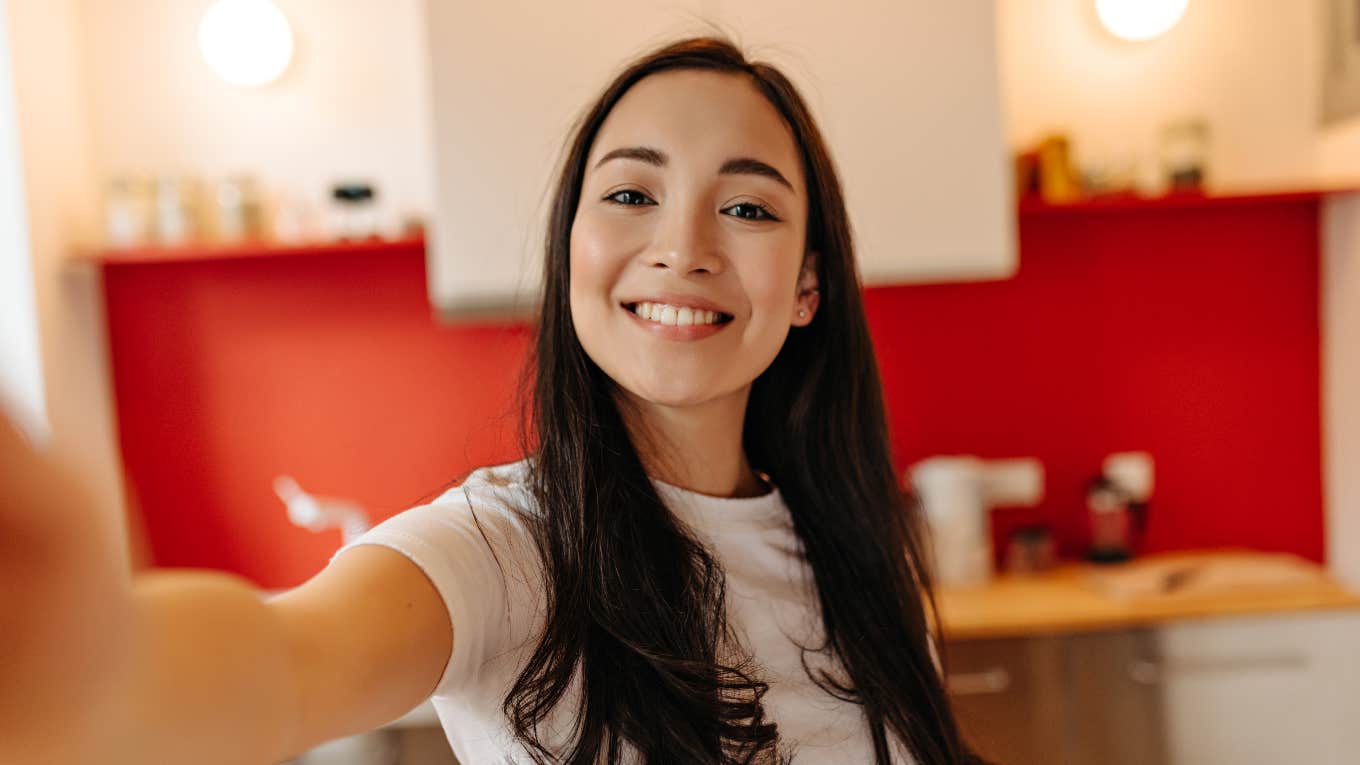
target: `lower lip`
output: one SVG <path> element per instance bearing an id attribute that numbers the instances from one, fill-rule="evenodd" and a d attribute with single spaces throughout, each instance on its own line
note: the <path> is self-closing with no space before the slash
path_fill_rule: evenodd
<path id="1" fill-rule="evenodd" d="M 619 306 L 639 327 L 664 339 L 686 341 L 706 338 L 722 330 L 732 323 L 732 319 L 723 323 L 703 324 L 683 326 L 675 325 L 668 325 L 642 318 L 625 306 Z"/>

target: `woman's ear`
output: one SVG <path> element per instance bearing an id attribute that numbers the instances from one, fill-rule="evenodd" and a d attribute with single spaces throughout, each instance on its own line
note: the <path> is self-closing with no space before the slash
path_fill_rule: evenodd
<path id="1" fill-rule="evenodd" d="M 811 323 L 820 302 L 820 294 L 817 276 L 817 262 L 818 254 L 814 251 L 809 251 L 804 259 L 797 287 L 797 292 L 791 324 L 798 327 L 806 326 Z"/>

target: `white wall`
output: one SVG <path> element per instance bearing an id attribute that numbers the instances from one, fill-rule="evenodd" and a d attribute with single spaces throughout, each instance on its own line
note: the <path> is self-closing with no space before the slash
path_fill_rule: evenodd
<path id="1" fill-rule="evenodd" d="M 46 439 L 49 435 L 39 348 L 39 329 L 28 236 L 27 211 L 24 198 L 21 156 L 11 73 L 11 61 L 5 0 L 0 0 L 0 406 L 35 438 Z"/>
<path id="2" fill-rule="evenodd" d="M 1323 230 L 1324 256 L 1322 266 L 1324 429 L 1324 449 L 1326 484 L 1328 558 L 1332 569 L 1355 587 L 1360 587 L 1360 215 L 1360 193 L 1328 200 L 1325 207 Z"/>
<path id="3" fill-rule="evenodd" d="M 999 37 L 1003 99 L 1012 146 L 1027 145 L 1051 129 L 1066 129 L 1074 135 L 1076 155 L 1086 161 L 1106 161 L 1128 155 L 1154 155 L 1161 126 L 1168 121 L 1196 114 L 1211 124 L 1211 182 L 1226 187 L 1311 186 L 1321 182 L 1360 181 L 1360 119 L 1331 130 L 1320 126 L 1323 19 L 1321 0 L 1191 0 L 1183 20 L 1162 38 L 1144 43 L 1128 43 L 1112 37 L 1098 23 L 1091 0 L 999 0 Z"/>
<path id="4" fill-rule="evenodd" d="M 84 13 L 84 45 L 96 174 L 101 183 L 117 173 L 188 173 L 209 180 L 244 172 L 256 175 L 272 188 L 287 186 L 322 204 L 329 186 L 337 179 L 357 177 L 376 181 L 380 203 L 396 215 L 411 211 L 428 215 L 433 197 L 423 2 L 419 0 L 275 0 L 294 28 L 296 59 L 280 80 L 261 88 L 240 88 L 220 80 L 204 64 L 197 48 L 197 26 L 210 0 L 80 0 Z"/>
<path id="5" fill-rule="evenodd" d="M 22 159 L 22 183 L 28 234 L 28 256 L 33 282 L 41 348 L 42 376 L 53 447 L 81 473 L 110 523 L 122 528 L 125 506 L 116 438 L 106 348 L 102 291 L 98 270 L 68 268 L 68 259 L 88 244 L 97 219 L 96 188 L 88 137 L 84 74 L 81 53 L 79 4 L 74 0 L 6 0 L 15 102 Z"/>

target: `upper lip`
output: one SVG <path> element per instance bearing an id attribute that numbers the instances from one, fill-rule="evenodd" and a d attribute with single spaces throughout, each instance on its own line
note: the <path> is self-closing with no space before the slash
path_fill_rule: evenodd
<path id="1" fill-rule="evenodd" d="M 733 313 L 722 306 L 710 300 L 701 297 L 685 295 L 677 293 L 658 293 L 648 296 L 627 299 L 621 302 L 626 306 L 632 306 L 643 302 L 667 304 L 677 307 L 688 307 L 711 311 L 731 316 Z"/>

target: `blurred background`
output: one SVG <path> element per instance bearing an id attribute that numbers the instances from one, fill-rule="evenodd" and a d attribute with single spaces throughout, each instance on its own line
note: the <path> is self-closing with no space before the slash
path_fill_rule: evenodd
<path id="1" fill-rule="evenodd" d="M 75 459 L 111 517 L 126 519 L 130 566 L 223 568 L 273 591 L 298 585 L 320 569 L 346 536 L 432 497 L 475 467 L 517 458 L 515 386 L 528 342 L 549 183 L 572 122 L 624 60 L 670 38 L 719 31 L 791 75 L 819 118 L 843 177 L 902 481 L 922 497 L 932 535 L 950 688 L 970 739 L 1000 763 L 1351 763 L 1360 760 L 1360 666 L 1349 653 L 1360 643 L 1360 191 L 1360 3 L 1355 0 L 856 0 L 806 7 L 766 0 L 459 2 L 452 0 L 0 0 L 0 399 L 34 434 Z M 307 763 L 452 763 L 438 720 L 425 705 L 387 727 L 307 753 Z"/>

